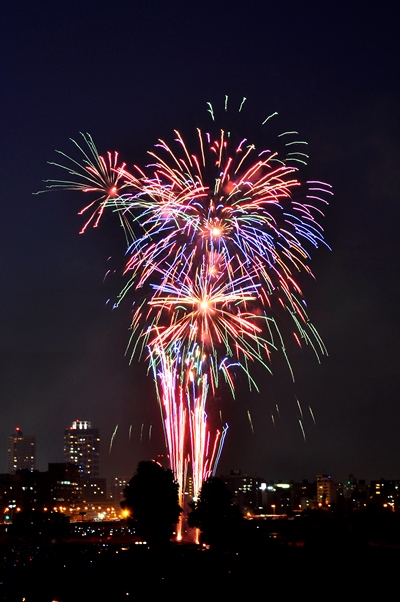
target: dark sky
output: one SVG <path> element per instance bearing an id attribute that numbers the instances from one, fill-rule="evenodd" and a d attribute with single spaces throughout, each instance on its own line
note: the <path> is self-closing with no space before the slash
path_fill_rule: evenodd
<path id="1" fill-rule="evenodd" d="M 117 267 L 126 247 L 117 223 L 108 215 L 99 228 L 79 236 L 83 221 L 77 214 L 83 203 L 79 194 L 63 192 L 32 196 L 44 187 L 42 180 L 60 175 L 46 163 L 57 159 L 56 148 L 70 154 L 80 131 L 91 133 L 100 153 L 117 150 L 128 164 L 145 162 L 146 152 L 161 137 L 171 140 L 173 129 L 190 132 L 207 122 L 206 102 L 222 103 L 226 94 L 236 105 L 246 95 L 251 113 L 259 120 L 277 110 L 279 131 L 295 129 L 309 144 L 309 175 L 332 184 L 335 195 L 323 221 L 331 252 L 322 248 L 313 253 L 312 268 L 317 280 L 303 283 L 310 315 L 329 351 L 320 366 L 312 354 L 299 352 L 292 359 L 297 378 L 294 386 L 277 359 L 273 379 L 258 371 L 259 395 L 239 388 L 237 398 L 220 400 L 230 426 L 218 473 L 235 468 L 270 479 L 312 479 L 323 472 L 340 481 L 352 473 L 358 478 L 400 478 L 399 440 L 400 418 L 399 387 L 399 189 L 400 90 L 398 20 L 385 1 L 368 9 L 365 3 L 215 1 L 29 2 L 24 0 L 3 5 L 1 24 L 2 154 L 0 400 L 0 472 L 6 472 L 6 441 L 17 425 L 27 434 L 37 435 L 38 470 L 46 470 L 48 462 L 62 461 L 63 430 L 75 419 L 89 420 L 102 431 L 102 472 L 106 477 L 133 473 L 138 462 L 164 450 L 161 422 L 153 386 L 144 364 L 129 365 L 124 353 L 129 334 L 129 307 L 113 313 L 105 300 L 118 292 L 121 282 L 117 277 L 103 285 L 103 276 L 110 265 Z M 296 396 L 303 406 L 306 442 L 299 426 Z M 277 139 L 265 132 L 265 146 L 272 147 Z M 271 417 L 277 403 L 281 413 L 274 426 Z M 317 423 L 315 427 L 306 408 L 311 405 Z M 254 434 L 246 417 L 249 409 L 253 418 Z M 110 454 L 110 438 L 119 425 Z"/>

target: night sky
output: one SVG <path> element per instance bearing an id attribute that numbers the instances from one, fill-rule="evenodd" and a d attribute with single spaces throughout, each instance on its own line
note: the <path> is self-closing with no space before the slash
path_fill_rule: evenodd
<path id="1" fill-rule="evenodd" d="M 129 337 L 129 303 L 113 312 L 107 300 L 115 298 L 123 283 L 119 275 L 125 248 L 123 235 L 114 217 L 108 214 L 98 228 L 79 236 L 84 219 L 77 214 L 86 199 L 77 193 L 60 192 L 32 195 L 46 186 L 42 180 L 62 175 L 46 162 L 59 159 L 55 149 L 74 154 L 71 138 L 78 139 L 80 132 L 90 132 L 100 153 L 117 150 L 128 165 L 146 163 L 146 153 L 160 137 L 170 141 L 176 128 L 184 135 L 208 124 L 207 102 L 222 106 L 226 94 L 236 107 L 245 95 L 252 120 L 259 122 L 277 110 L 276 126 L 280 131 L 295 130 L 309 143 L 307 176 L 330 183 L 335 193 L 323 223 L 330 250 L 321 247 L 312 253 L 311 266 L 317 280 L 302 280 L 310 316 L 330 352 L 320 365 L 309 350 L 291 356 L 297 382 L 293 385 L 282 361 L 274 357 L 273 378 L 260 369 L 255 372 L 261 393 L 250 393 L 241 385 L 234 401 L 227 393 L 219 403 L 230 426 L 217 474 L 236 469 L 270 479 L 313 479 L 322 472 L 342 481 L 352 472 L 357 478 L 400 478 L 399 327 L 399 235 L 400 91 L 398 18 L 384 1 L 368 9 L 365 3 L 176 1 L 32 2 L 24 1 L 4 3 L 1 22 L 2 153 L 0 399 L 0 472 L 7 471 L 7 438 L 18 425 L 25 434 L 37 435 L 37 469 L 46 471 L 48 462 L 63 462 L 63 432 L 75 419 L 90 420 L 102 436 L 102 476 L 132 475 L 138 462 L 165 450 L 154 386 L 143 362 L 130 365 L 124 351 Z M 276 134 L 260 129 L 265 147 L 274 148 Z M 303 409 L 306 442 L 300 429 L 297 397 Z M 110 438 L 118 425 L 110 454 Z M 246 415 L 251 411 L 254 433 Z M 116 272 L 103 282 L 108 269 Z"/>

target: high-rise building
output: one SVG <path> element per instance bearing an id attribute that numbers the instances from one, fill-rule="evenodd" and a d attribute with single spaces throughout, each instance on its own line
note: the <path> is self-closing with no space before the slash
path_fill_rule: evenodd
<path id="1" fill-rule="evenodd" d="M 64 437 L 64 462 L 77 465 L 81 474 L 83 477 L 99 477 L 99 462 L 100 442 L 99 429 L 91 427 L 91 423 L 88 421 L 75 420 L 69 428 L 65 430 Z"/>
<path id="2" fill-rule="evenodd" d="M 324 507 L 329 506 L 332 504 L 336 504 L 337 500 L 337 492 L 335 484 L 331 476 L 329 475 L 317 475 L 317 502 L 319 507 Z"/>
<path id="3" fill-rule="evenodd" d="M 240 470 L 232 470 L 229 476 L 223 476 L 221 477 L 234 497 L 234 501 L 244 513 L 259 513 L 263 506 L 263 496 L 264 486 L 265 480 L 259 477 L 245 474 L 242 475 Z"/>
<path id="4" fill-rule="evenodd" d="M 36 437 L 31 435 L 24 436 L 20 428 L 18 426 L 15 431 L 14 435 L 8 437 L 8 447 L 7 451 L 8 457 L 8 474 L 14 474 L 18 470 L 22 469 L 35 470 L 36 456 Z"/>

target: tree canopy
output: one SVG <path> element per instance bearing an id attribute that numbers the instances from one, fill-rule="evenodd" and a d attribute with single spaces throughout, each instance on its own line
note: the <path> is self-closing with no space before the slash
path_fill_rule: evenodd
<path id="1" fill-rule="evenodd" d="M 242 533 L 243 521 L 243 516 L 238 506 L 232 501 L 233 495 L 222 479 L 215 477 L 210 477 L 203 484 L 198 499 L 192 502 L 190 505 L 192 509 L 188 516 L 188 523 L 190 527 L 194 527 L 200 529 L 201 533 L 201 541 L 214 547 L 230 547 L 233 543 L 239 539 Z"/>
<path id="2" fill-rule="evenodd" d="M 124 491 L 125 498 L 121 503 L 122 508 L 128 510 L 130 514 L 129 521 L 134 524 L 137 534 L 152 546 L 167 545 L 172 536 L 182 510 L 179 504 L 179 487 L 171 470 L 164 470 L 161 465 L 153 461 L 140 461 L 136 473 L 131 479 Z"/>

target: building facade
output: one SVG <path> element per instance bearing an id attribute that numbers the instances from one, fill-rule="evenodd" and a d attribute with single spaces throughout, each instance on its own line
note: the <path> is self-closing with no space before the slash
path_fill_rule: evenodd
<path id="1" fill-rule="evenodd" d="M 24 436 L 20 428 L 17 427 L 14 434 L 8 437 L 7 457 L 8 463 L 8 474 L 15 474 L 17 470 L 35 470 L 36 460 L 36 437 L 31 435 Z"/>
<path id="2" fill-rule="evenodd" d="M 92 427 L 89 421 L 76 420 L 72 424 L 64 433 L 64 462 L 73 464 L 77 466 L 82 476 L 90 478 L 99 477 L 100 440 L 99 429 Z"/>
<path id="3" fill-rule="evenodd" d="M 242 475 L 240 470 L 232 470 L 229 476 L 223 476 L 221 477 L 233 495 L 233 499 L 243 513 L 248 514 L 260 514 L 265 508 L 265 489 L 266 487 L 265 480 L 259 477 L 245 474 Z"/>
<path id="4" fill-rule="evenodd" d="M 317 490 L 317 499 L 318 507 L 327 507 L 333 504 L 337 504 L 337 491 L 335 483 L 330 475 L 317 475 L 317 480 L 316 484 Z"/>

